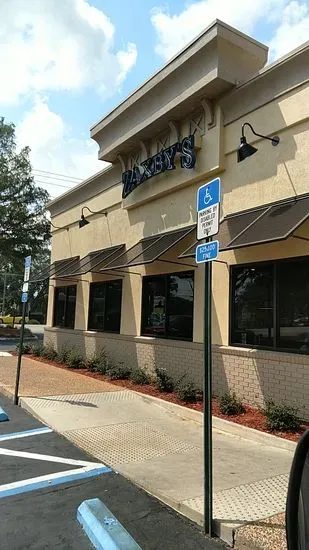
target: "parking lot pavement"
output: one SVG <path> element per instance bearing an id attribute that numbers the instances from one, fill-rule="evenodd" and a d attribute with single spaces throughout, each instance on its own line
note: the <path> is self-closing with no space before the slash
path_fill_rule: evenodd
<path id="1" fill-rule="evenodd" d="M 175 549 L 198 550 L 218 550 L 224 548 L 219 541 L 205 539 L 200 528 L 164 505 L 116 473 L 108 471 L 95 477 L 80 479 L 40 488 L 24 493 L 19 492 L 29 478 L 35 478 L 47 475 L 52 479 L 55 475 L 59 481 L 68 468 L 76 472 L 81 470 L 81 465 L 62 463 L 76 461 L 93 462 L 93 458 L 54 432 L 45 427 L 45 432 L 21 437 L 21 432 L 42 429 L 43 425 L 0 395 L 0 405 L 8 413 L 10 421 L 0 423 L 0 514 L 1 550 L 37 550 L 48 549 L 81 550 L 93 548 L 76 520 L 76 511 L 81 502 L 87 499 L 100 498 L 131 534 L 143 550 Z M 13 484 L 15 494 L 6 497 L 7 484 Z M 63 462 L 54 462 L 54 457 Z M 46 457 L 41 459 L 41 453 Z"/>

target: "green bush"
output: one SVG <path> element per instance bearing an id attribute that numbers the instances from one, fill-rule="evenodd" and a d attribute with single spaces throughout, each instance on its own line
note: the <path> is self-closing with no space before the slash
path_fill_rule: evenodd
<path id="1" fill-rule="evenodd" d="M 131 371 L 130 377 L 131 381 L 135 384 L 142 385 L 149 384 L 150 382 L 149 376 L 141 369 L 135 369 Z"/>
<path id="2" fill-rule="evenodd" d="M 70 352 L 71 351 L 67 344 L 63 345 L 62 345 L 57 352 L 56 359 L 57 363 L 62 363 L 66 364 L 68 356 Z"/>
<path id="3" fill-rule="evenodd" d="M 86 365 L 89 370 L 93 372 L 98 372 L 102 374 L 105 374 L 107 369 L 107 358 L 104 349 L 102 349 L 98 352 L 94 353 L 91 357 L 86 360 Z"/>
<path id="4" fill-rule="evenodd" d="M 41 351 L 41 356 L 46 359 L 53 360 L 56 358 L 57 354 L 57 353 L 52 343 L 47 343 L 43 348 L 42 353 Z"/>
<path id="5" fill-rule="evenodd" d="M 66 358 L 66 364 L 71 368 L 78 369 L 82 369 L 86 368 L 86 365 L 85 360 L 81 354 L 77 349 L 71 349 L 68 354 Z"/>
<path id="6" fill-rule="evenodd" d="M 27 322 L 27 324 L 34 325 L 38 325 L 40 324 L 38 320 L 36 319 L 29 319 Z"/>
<path id="7" fill-rule="evenodd" d="M 30 354 L 32 352 L 31 349 L 31 345 L 26 343 L 24 345 L 23 343 L 22 350 L 22 354 Z M 18 352 L 20 348 L 20 344 L 19 343 L 16 347 L 16 349 Z"/>
<path id="8" fill-rule="evenodd" d="M 241 400 L 238 399 L 235 393 L 231 393 L 227 392 L 220 396 L 219 401 L 219 408 L 221 413 L 225 415 L 231 416 L 240 414 L 245 411 L 241 401 Z"/>
<path id="9" fill-rule="evenodd" d="M 169 393 L 173 391 L 174 387 L 174 383 L 171 377 L 169 376 L 164 368 L 157 368 L 156 366 L 155 370 L 156 376 L 156 380 L 155 384 L 157 388 L 159 391 Z"/>
<path id="10" fill-rule="evenodd" d="M 30 353 L 37 357 L 39 357 L 41 356 L 44 349 L 44 346 L 42 342 L 36 342 L 30 346 Z"/>
<path id="11" fill-rule="evenodd" d="M 107 367 L 106 373 L 107 377 L 113 380 L 127 379 L 130 377 L 131 371 L 128 367 L 121 363 L 118 364 L 112 365 L 111 365 Z"/>
<path id="12" fill-rule="evenodd" d="M 290 406 L 284 403 L 280 403 L 276 404 L 273 400 L 269 399 L 270 400 L 266 400 L 265 408 L 261 411 L 266 415 L 266 422 L 267 428 L 271 431 L 287 431 L 294 432 L 299 430 L 301 423 L 300 419 L 298 415 L 298 409 Z"/>
<path id="13" fill-rule="evenodd" d="M 198 398 L 200 392 L 199 391 L 195 386 L 193 382 L 188 382 L 188 383 L 178 386 L 176 393 L 178 398 L 186 403 L 193 403 L 197 402 Z"/>

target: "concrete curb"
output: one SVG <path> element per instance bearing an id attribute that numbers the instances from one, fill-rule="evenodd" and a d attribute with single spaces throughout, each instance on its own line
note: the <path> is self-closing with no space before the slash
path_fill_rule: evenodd
<path id="1" fill-rule="evenodd" d="M 213 416 L 213 428 L 233 436 L 249 440 L 266 446 L 270 446 L 281 449 L 294 452 L 296 447 L 296 442 L 291 441 L 263 432 Z M 167 410 L 171 413 L 181 417 L 181 418 L 194 421 L 202 424 L 203 420 L 203 413 L 198 411 L 151 396 L 138 392 L 134 392 L 146 401 L 153 402 Z"/>
<path id="2" fill-rule="evenodd" d="M 77 519 L 83 528 L 89 539 L 97 550 L 120 550 L 125 548 L 127 550 L 142 550 L 141 548 L 105 505 L 97 498 L 89 500 L 83 501 L 77 511 Z"/>
<path id="3" fill-rule="evenodd" d="M 6 412 L 0 407 L 0 422 L 7 421 L 9 420 L 9 418 Z"/>

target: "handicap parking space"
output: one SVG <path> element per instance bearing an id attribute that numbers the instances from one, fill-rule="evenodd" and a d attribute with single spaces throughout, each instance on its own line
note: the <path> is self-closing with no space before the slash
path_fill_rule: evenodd
<path id="1" fill-rule="evenodd" d="M 219 550 L 223 548 L 220 542 L 207 540 L 199 527 L 167 507 L 115 472 L 96 463 L 94 459 L 58 434 L 50 430 L 19 407 L 15 407 L 10 401 L 0 395 L 0 406 L 8 413 L 10 421 L 0 423 L 0 514 L 1 550 L 74 550 L 89 550 L 93 547 L 76 518 L 78 508 L 84 500 L 99 499 L 128 531 L 143 550 L 157 550 L 161 548 L 195 550 Z M 88 471 L 97 468 L 97 472 Z M 65 477 L 67 471 L 72 473 Z"/>

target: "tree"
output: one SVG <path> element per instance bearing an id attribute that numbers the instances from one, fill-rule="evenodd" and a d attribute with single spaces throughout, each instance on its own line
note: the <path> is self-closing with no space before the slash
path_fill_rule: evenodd
<path id="1" fill-rule="evenodd" d="M 34 261 L 42 263 L 48 263 L 49 255 L 49 242 L 45 235 L 49 234 L 49 223 L 45 214 L 49 197 L 47 191 L 35 185 L 31 170 L 29 155 L 30 151 L 29 147 L 25 147 L 19 151 L 17 149 L 15 135 L 15 126 L 11 124 L 6 124 L 4 118 L 0 116 L 0 282 L 4 280 L 4 273 L 14 273 L 18 275 L 7 276 L 8 292 L 8 300 L 19 305 L 21 289 L 19 287 L 19 298 L 16 294 L 21 281 L 18 274 L 23 275 L 25 257 L 31 255 Z"/>

